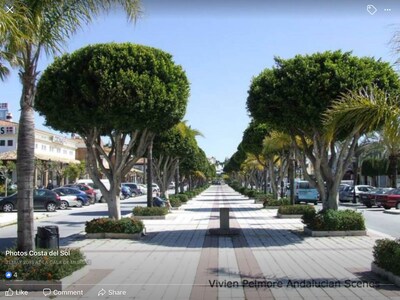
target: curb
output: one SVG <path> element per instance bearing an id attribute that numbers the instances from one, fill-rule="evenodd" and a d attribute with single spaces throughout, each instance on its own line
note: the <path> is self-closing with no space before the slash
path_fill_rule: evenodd
<path id="1" fill-rule="evenodd" d="M 395 215 L 400 215 L 400 210 L 393 210 L 389 209 L 391 210 L 384 210 L 383 213 Z"/>
<path id="2" fill-rule="evenodd" d="M 374 263 L 371 263 L 371 271 L 376 274 L 381 275 L 379 276 L 383 277 L 391 282 L 395 285 L 399 287 L 400 287 L 400 276 L 398 276 L 389 271 L 386 270 L 378 266 Z"/>
<path id="3" fill-rule="evenodd" d="M 354 236 L 365 236 L 367 235 L 366 230 L 362 230 L 342 231 L 321 231 L 309 230 L 311 229 L 305 227 L 304 229 L 304 233 L 310 236 L 315 237 L 335 237 Z"/>
<path id="4" fill-rule="evenodd" d="M 51 213 L 47 212 L 44 212 L 37 216 L 34 216 L 34 220 L 38 220 L 43 219 L 48 217 L 60 215 L 59 213 L 55 212 Z M 7 221 L 3 222 L 0 221 L 0 228 L 3 227 L 5 227 L 11 225 L 17 224 L 17 213 L 16 213 L 14 218 Z"/>

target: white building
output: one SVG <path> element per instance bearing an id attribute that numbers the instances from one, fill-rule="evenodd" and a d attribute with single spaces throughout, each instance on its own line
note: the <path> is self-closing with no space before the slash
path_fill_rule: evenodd
<path id="1" fill-rule="evenodd" d="M 37 164 L 35 175 L 37 185 L 46 185 L 49 179 L 56 180 L 56 172 L 50 168 L 54 168 L 56 162 L 62 166 L 71 163 L 80 163 L 75 158 L 77 146 L 76 140 L 52 133 L 37 129 L 35 129 L 35 156 Z M 19 124 L 12 121 L 12 118 L 8 111 L 7 103 L 0 103 L 0 160 L 5 161 L 17 161 L 17 148 L 18 130 Z M 13 176 L 12 181 L 17 182 L 16 172 L 13 172 Z"/>

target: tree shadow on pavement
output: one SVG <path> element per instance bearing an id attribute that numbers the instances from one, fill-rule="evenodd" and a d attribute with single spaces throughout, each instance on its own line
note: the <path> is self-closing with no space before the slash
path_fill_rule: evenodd
<path id="1" fill-rule="evenodd" d="M 304 238 L 300 235 L 295 234 L 289 230 L 283 229 L 274 229 L 254 228 L 250 229 L 246 228 L 240 230 L 241 234 L 240 235 L 224 236 L 234 239 L 238 239 L 242 234 L 246 239 L 246 243 L 239 243 L 241 248 L 266 248 L 280 246 L 291 245 L 302 242 Z M 156 231 L 148 232 L 140 241 L 141 243 L 155 245 L 164 246 L 174 248 L 179 248 L 183 247 L 188 248 L 202 248 L 204 239 L 209 234 L 207 229 L 188 229 L 186 230 Z M 210 237 L 219 237 L 214 235 Z"/>

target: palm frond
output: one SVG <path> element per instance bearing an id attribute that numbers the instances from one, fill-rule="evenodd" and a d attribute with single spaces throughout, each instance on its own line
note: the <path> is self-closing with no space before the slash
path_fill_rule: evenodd
<path id="1" fill-rule="evenodd" d="M 368 132 L 379 129 L 386 122 L 395 116 L 399 116 L 399 110 L 397 106 L 398 101 L 397 97 L 393 97 L 384 91 L 375 87 L 368 89 L 363 89 L 357 92 L 353 91 L 342 94 L 340 98 L 334 101 L 329 109 L 324 114 L 324 124 L 329 135 L 333 135 L 341 130 L 352 130 L 356 128 L 361 132 Z"/>

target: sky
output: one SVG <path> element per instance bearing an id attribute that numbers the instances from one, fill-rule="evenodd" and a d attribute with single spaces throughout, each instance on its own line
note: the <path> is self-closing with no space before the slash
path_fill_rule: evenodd
<path id="1" fill-rule="evenodd" d="M 142 0 L 142 15 L 133 23 L 129 23 L 122 11 L 118 10 L 97 17 L 94 22 L 86 26 L 69 40 L 65 48 L 65 52 L 71 52 L 89 44 L 112 42 L 130 42 L 155 47 L 170 53 L 176 63 L 183 67 L 190 82 L 191 91 L 186 114 L 184 118 L 192 128 L 199 130 L 205 137 L 198 137 L 199 146 L 206 152 L 208 157 L 214 157 L 221 161 L 231 156 L 235 152 L 250 121 L 246 108 L 247 93 L 252 79 L 264 69 L 273 67 L 275 56 L 290 58 L 298 54 L 309 54 L 330 50 L 352 51 L 356 56 L 370 56 L 394 63 L 400 56 L 393 49 L 392 37 L 400 27 L 400 1 L 362 1 L 333 1 L 301 0 L 303 1 L 281 0 L 278 5 L 272 1 L 254 0 L 196 0 L 192 1 L 176 0 Z M 21 86 L 18 79 L 17 70 L 13 70 L 12 75 L 5 81 L 0 83 L 0 102 L 7 102 L 16 122 L 19 118 L 19 100 L 21 92 Z M 43 70 L 53 61 L 53 57 L 42 56 L 40 61 L 39 70 Z M 36 116 L 36 128 L 50 130 L 44 126 L 44 117 Z"/>

